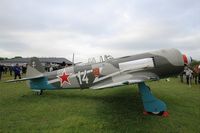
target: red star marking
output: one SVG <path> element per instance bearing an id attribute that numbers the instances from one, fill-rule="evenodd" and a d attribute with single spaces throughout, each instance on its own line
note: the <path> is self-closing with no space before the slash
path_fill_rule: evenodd
<path id="1" fill-rule="evenodd" d="M 101 76 L 100 75 L 100 71 L 99 68 L 94 68 L 92 71 L 94 76 L 97 77 Z"/>
<path id="2" fill-rule="evenodd" d="M 69 74 L 68 74 L 65 72 L 63 72 L 62 75 L 59 76 L 60 82 L 62 87 L 65 82 L 68 84 L 71 84 L 69 80 Z"/>

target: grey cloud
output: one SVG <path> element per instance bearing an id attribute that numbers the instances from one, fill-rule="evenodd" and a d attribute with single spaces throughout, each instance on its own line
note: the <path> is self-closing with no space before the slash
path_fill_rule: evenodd
<path id="1" fill-rule="evenodd" d="M 16 37 L 7 33 L 0 33 L 0 49 L 5 50 L 11 52 L 22 52 L 30 48 L 27 44 L 23 42 Z"/>
<path id="2" fill-rule="evenodd" d="M 5 50 L 11 52 L 19 52 L 19 55 L 21 51 L 22 52 L 28 50 L 29 47 L 25 44 L 23 43 L 17 42 L 14 40 L 0 40 L 0 49 Z"/>
<path id="3" fill-rule="evenodd" d="M 77 1 L 73 2 L 69 1 L 40 1 L 42 2 L 34 1 L 30 1 L 22 0 L 21 2 L 17 1 L 5 1 L 1 2 L 0 15 L 0 29 L 3 30 L 41 30 L 54 29 L 54 30 L 58 29 L 78 31 L 93 34 L 98 34 L 99 32 L 106 33 L 106 24 L 109 28 L 113 20 L 109 18 L 116 18 L 104 12 L 100 11 L 100 12 L 96 11 L 95 6 L 98 5 L 94 2 L 83 2 Z"/>
<path id="4" fill-rule="evenodd" d="M 162 48 L 169 48 L 173 47 L 191 51 L 199 49 L 199 39 L 198 37 L 186 40 L 183 39 L 194 35 L 195 36 L 200 34 L 200 1 L 198 0 L 149 0 L 132 1 L 130 0 L 126 1 L 122 0 L 108 0 L 96 1 L 88 0 L 84 1 L 76 0 L 70 1 L 72 0 L 42 0 L 38 1 L 34 0 L 0 0 L 0 48 L 9 51 L 20 51 L 20 49 L 34 47 L 34 43 L 38 43 L 36 38 L 40 38 L 40 41 L 47 43 L 42 45 L 54 45 L 58 42 L 63 41 L 61 46 L 65 48 L 64 43 L 73 43 L 78 48 L 83 47 L 87 44 L 96 49 L 111 49 L 116 51 L 121 50 L 127 50 L 131 49 L 141 51 Z M 22 32 L 26 33 L 35 33 L 31 37 L 31 34 L 28 39 L 23 34 L 19 39 L 16 33 L 14 36 L 9 34 L 13 32 L 18 33 Z M 59 31 L 68 33 L 60 38 L 52 35 L 48 33 L 54 31 Z M 42 36 L 35 34 L 40 32 L 46 34 L 44 39 Z M 73 34 L 71 36 L 76 39 L 70 39 L 70 34 Z M 44 52 L 48 54 L 48 49 Z M 47 38 L 55 38 L 52 40 Z"/>

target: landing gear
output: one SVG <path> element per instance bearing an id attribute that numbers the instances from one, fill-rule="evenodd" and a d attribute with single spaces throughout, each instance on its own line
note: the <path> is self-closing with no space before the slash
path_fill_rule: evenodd
<path id="1" fill-rule="evenodd" d="M 43 94 L 43 90 L 32 90 L 36 92 L 34 93 L 37 95 L 42 95 Z"/>
<path id="2" fill-rule="evenodd" d="M 144 111 L 143 114 L 146 115 L 154 115 L 166 117 L 170 115 L 169 114 L 167 111 L 155 112 L 150 112 Z"/>
<path id="3" fill-rule="evenodd" d="M 42 95 L 43 94 L 43 90 L 40 90 L 38 93 L 38 95 Z"/>
<path id="4" fill-rule="evenodd" d="M 164 117 L 168 116 L 168 112 L 166 112 L 166 105 L 165 103 L 154 96 L 152 94 L 149 87 L 147 85 L 146 86 L 144 82 L 138 84 L 139 88 L 139 91 L 142 97 L 142 99 L 145 111 L 142 113 L 146 115 L 152 114 L 155 115 L 164 116 Z"/>

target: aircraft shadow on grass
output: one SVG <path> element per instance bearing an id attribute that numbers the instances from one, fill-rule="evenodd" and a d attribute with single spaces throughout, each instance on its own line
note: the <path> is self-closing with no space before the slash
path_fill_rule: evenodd
<path id="1" fill-rule="evenodd" d="M 35 95 L 31 92 L 27 94 L 20 97 L 19 100 L 21 101 L 25 101 L 31 104 L 32 103 L 37 103 L 37 101 L 39 105 L 40 102 L 45 103 L 43 102 L 50 103 L 55 103 L 60 101 L 64 101 L 68 102 L 68 100 L 72 101 L 74 100 L 75 101 L 80 100 L 80 103 L 85 100 L 84 105 L 86 101 L 87 102 L 94 101 L 98 104 L 100 104 L 100 106 L 94 106 L 96 112 L 95 112 L 97 116 L 106 117 L 108 116 L 116 120 L 117 119 L 130 119 L 131 116 L 140 116 L 142 115 L 141 110 L 143 110 L 142 101 L 141 102 L 141 97 L 138 91 L 126 90 L 121 89 L 120 91 L 117 91 L 111 94 L 106 94 L 104 91 L 103 94 L 95 93 L 88 94 L 87 92 L 83 93 L 80 92 L 80 91 L 75 94 L 77 92 L 70 93 L 72 92 L 67 93 L 59 92 L 47 92 L 40 96 Z M 67 111 L 68 106 L 64 108 L 66 108 L 65 110 Z M 46 97 L 47 98 L 49 99 L 47 101 Z M 62 107 L 60 108 L 63 108 L 63 104 Z"/>

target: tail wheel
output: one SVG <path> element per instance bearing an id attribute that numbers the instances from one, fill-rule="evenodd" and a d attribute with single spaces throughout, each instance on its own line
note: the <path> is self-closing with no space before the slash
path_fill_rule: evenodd
<path id="1" fill-rule="evenodd" d="M 36 92 L 37 95 L 42 95 L 43 94 L 43 90 L 39 90 L 37 91 Z"/>
<path id="2" fill-rule="evenodd" d="M 43 90 L 40 90 L 39 93 L 39 95 L 42 95 L 43 94 Z"/>

